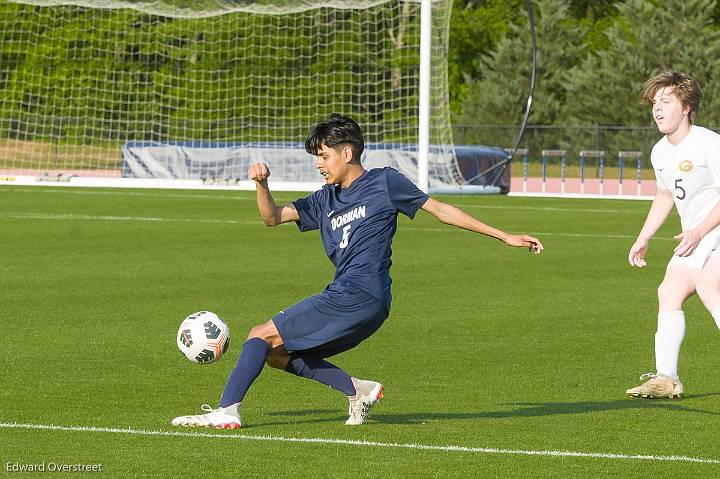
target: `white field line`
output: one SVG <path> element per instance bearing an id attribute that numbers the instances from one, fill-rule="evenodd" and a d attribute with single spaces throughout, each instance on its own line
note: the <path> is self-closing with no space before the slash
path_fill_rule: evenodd
<path id="1" fill-rule="evenodd" d="M 42 220 L 76 220 L 99 221 L 128 221 L 147 222 L 170 223 L 201 223 L 224 224 L 246 224 L 258 225 L 262 224 L 260 220 L 252 221 L 229 220 L 200 218 L 195 219 L 187 218 L 140 217 L 136 216 L 87 215 L 83 214 L 59 214 L 45 213 L 23 212 L 0 212 L 0 218 Z"/>
<path id="2" fill-rule="evenodd" d="M 0 193 L 39 193 L 62 194 L 85 195 L 119 196 L 124 197 L 152 197 L 161 198 L 165 197 L 169 198 L 214 199 L 218 199 L 248 201 L 255 201 L 255 196 L 219 195 L 212 195 L 200 193 L 195 194 L 189 193 L 175 193 L 144 191 L 140 192 L 130 191 L 117 191 L 113 190 L 107 191 L 100 191 L 77 189 L 54 188 L 42 189 L 34 188 L 18 188 L 6 189 L 0 188 Z"/>
<path id="3" fill-rule="evenodd" d="M 31 188 L 18 188 L 6 189 L 0 188 L 0 193 L 41 193 L 87 195 L 124 196 L 167 198 L 176 198 L 224 200 L 255 201 L 254 196 L 223 195 L 211 195 L 200 193 L 195 194 L 191 193 L 143 192 L 109 191 L 100 191 L 65 188 L 60 189 L 54 188 L 43 189 Z M 647 210 L 604 208 L 574 208 L 554 207 L 499 205 L 469 204 L 458 202 L 458 206 L 464 209 L 513 210 L 560 212 L 597 213 L 622 213 L 647 215 Z M 296 198 L 305 196 L 300 192 Z"/>
<path id="4" fill-rule="evenodd" d="M 602 453 L 549 450 L 530 450 L 475 447 L 448 445 L 444 446 L 412 443 L 389 443 L 359 440 L 320 438 L 312 438 L 235 434 L 219 434 L 195 432 L 169 431 L 155 431 L 115 428 L 9 423 L 0 423 L 0 429 L 19 429 L 122 434 L 128 435 L 147 436 L 224 439 L 254 441 L 336 445 L 361 446 L 369 447 L 450 452 L 460 452 L 480 454 L 497 454 L 531 456 L 569 457 L 598 459 L 639 460 L 677 462 L 686 462 L 706 464 L 720 464 L 720 460 L 685 456 L 672 456 L 640 454 Z"/>
<path id="5" fill-rule="evenodd" d="M 575 212 L 584 214 L 587 213 L 615 214 L 620 213 L 630 214 L 647 215 L 647 210 L 619 209 L 583 208 L 544 207 L 524 206 L 502 205 L 490 205 L 468 204 L 459 204 L 458 206 L 462 209 L 478 209 L 501 210 L 540 211 L 570 213 Z"/>
<path id="6" fill-rule="evenodd" d="M 97 221 L 130 221 L 166 223 L 221 224 L 244 225 L 262 225 L 261 220 L 249 221 L 199 218 L 195 219 L 185 218 L 174 218 L 127 216 L 68 214 L 60 214 L 25 212 L 0 212 L 0 218 L 28 220 L 74 220 Z M 634 240 L 637 236 L 629 235 L 599 234 L 583 233 L 542 232 L 527 232 L 527 234 L 538 236 L 552 236 L 578 238 L 600 238 L 613 239 Z M 410 225 L 404 225 L 399 229 L 403 230 L 436 232 L 454 232 L 465 231 L 454 227 L 435 228 L 417 227 Z M 653 237 L 657 240 L 675 240 L 670 237 Z"/>
<path id="7" fill-rule="evenodd" d="M 582 233 L 545 232 L 536 232 L 528 231 L 521 233 L 539 237 L 551 236 L 585 238 L 598 238 L 632 240 L 638 239 L 636 235 L 624 235 L 604 234 Z M 465 230 L 453 227 L 439 228 L 431 228 L 407 226 L 397 228 L 400 230 L 410 230 L 434 232 L 442 232 L 465 231 Z M 678 241 L 671 237 L 654 236 L 652 240 L 667 240 Z"/>

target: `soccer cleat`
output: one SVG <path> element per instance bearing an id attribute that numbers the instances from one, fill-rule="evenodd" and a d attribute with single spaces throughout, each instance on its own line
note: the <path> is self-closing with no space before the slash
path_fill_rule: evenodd
<path id="1" fill-rule="evenodd" d="M 632 397 L 647 398 L 651 399 L 660 398 L 680 399 L 683 395 L 683 385 L 679 380 L 666 376 L 653 373 L 646 373 L 641 376 L 639 380 L 649 379 L 639 386 L 627 390 L 625 393 Z"/>
<path id="2" fill-rule="evenodd" d="M 352 378 L 352 381 L 356 388 L 356 395 L 349 400 L 349 417 L 345 423 L 347 425 L 362 425 L 369 415 L 371 409 L 383 396 L 384 386 L 380 383 L 372 381 L 365 381 Z"/>
<path id="3" fill-rule="evenodd" d="M 207 414 L 184 416 L 177 417 L 172 420 L 172 426 L 201 427 L 213 427 L 219 429 L 236 429 L 241 427 L 241 421 L 239 413 L 239 404 L 232 405 L 224 408 L 220 407 L 214 410 L 210 405 L 205 404 L 200 407 Z"/>

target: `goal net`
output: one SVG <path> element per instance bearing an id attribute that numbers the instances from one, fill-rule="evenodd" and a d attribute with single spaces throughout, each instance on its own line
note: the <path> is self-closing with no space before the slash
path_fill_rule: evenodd
<path id="1" fill-rule="evenodd" d="M 152 2 L 101 0 L 3 0 L 0 4 L 0 176 L 15 175 L 65 174 L 81 177 L 135 177 L 182 179 L 218 178 L 245 179 L 247 168 L 254 160 L 270 163 L 274 181 L 321 183 L 312 157 L 304 151 L 303 142 L 311 126 L 334 111 L 353 117 L 365 131 L 367 150 L 362 161 L 366 167 L 392 166 L 417 182 L 420 39 L 420 2 L 407 0 L 340 0 L 320 2 L 309 0 L 161 0 Z M 447 98 L 448 26 L 452 0 L 432 1 L 429 186 L 462 184 L 452 141 Z"/>

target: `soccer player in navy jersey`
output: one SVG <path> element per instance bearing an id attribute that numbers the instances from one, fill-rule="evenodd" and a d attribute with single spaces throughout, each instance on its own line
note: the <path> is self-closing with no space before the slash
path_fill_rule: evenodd
<path id="1" fill-rule="evenodd" d="M 268 187 L 269 167 L 262 162 L 249 167 L 249 178 L 255 181 L 258 208 L 264 223 L 271 227 L 294 220 L 301 231 L 319 230 L 326 253 L 336 268 L 334 279 L 321 293 L 305 299 L 279 313 L 269 321 L 251 329 L 237 363 L 226 384 L 218 408 L 203 405 L 206 414 L 176 417 L 172 425 L 196 427 L 239 428 L 241 424 L 239 408 L 245 395 L 265 364 L 308 379 L 313 379 L 343 393 L 349 400 L 349 416 L 345 425 L 360 425 L 366 420 L 372 407 L 382 396 L 384 387 L 380 382 L 357 379 L 329 362 L 327 358 L 351 349 L 377 331 L 388 316 L 391 305 L 391 243 L 397 228 L 397 214 L 401 212 L 412 219 L 421 208 L 445 223 L 496 238 L 511 246 L 524 247 L 537 254 L 544 250 L 541 242 L 532 236 L 509 234 L 485 224 L 457 208 L 430 197 L 392 167 L 364 170 L 360 162 L 365 143 L 360 127 L 350 118 L 333 113 L 328 119 L 315 125 L 305 143 L 306 150 L 317 157 L 316 167 L 326 183 L 320 190 L 286 205 L 277 206 Z"/>

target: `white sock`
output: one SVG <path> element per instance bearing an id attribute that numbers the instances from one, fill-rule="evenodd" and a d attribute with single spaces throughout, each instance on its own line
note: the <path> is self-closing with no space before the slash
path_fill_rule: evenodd
<path id="1" fill-rule="evenodd" d="M 720 327 L 720 306 L 717 306 L 711 313 L 711 314 L 716 323 L 719 329 Z"/>
<path id="2" fill-rule="evenodd" d="M 685 330 L 685 317 L 683 311 L 671 311 L 669 312 L 663 312 L 658 314 L 658 324 L 657 331 L 655 335 L 655 344 L 656 366 L 657 374 L 667 376 L 678 379 L 678 361 L 680 348 L 684 338 Z"/>

